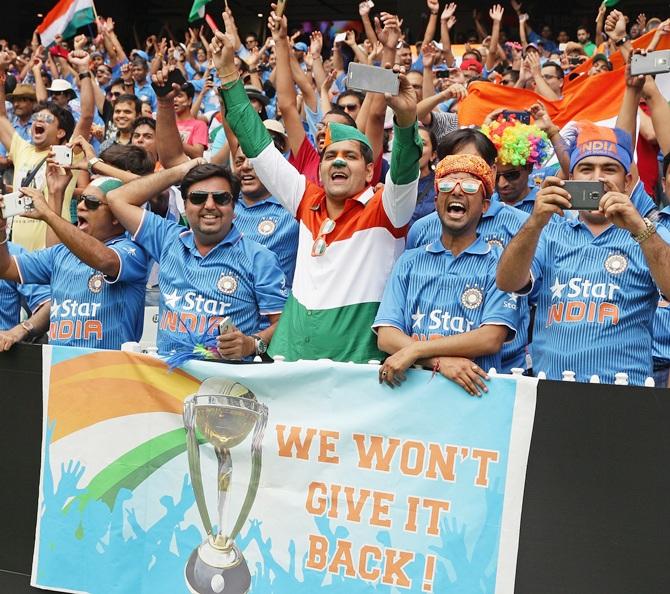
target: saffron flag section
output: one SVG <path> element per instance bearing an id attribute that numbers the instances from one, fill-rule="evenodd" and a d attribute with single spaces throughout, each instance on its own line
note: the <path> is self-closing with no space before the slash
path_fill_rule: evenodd
<path id="1" fill-rule="evenodd" d="M 37 27 L 37 32 L 39 33 L 42 44 L 47 47 L 55 42 L 57 36 L 59 35 L 65 38 L 73 37 L 78 28 L 95 22 L 95 12 L 93 0 L 60 0 Z"/>

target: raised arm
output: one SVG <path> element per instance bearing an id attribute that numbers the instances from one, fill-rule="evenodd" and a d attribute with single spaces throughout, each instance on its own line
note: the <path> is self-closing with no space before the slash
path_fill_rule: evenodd
<path id="1" fill-rule="evenodd" d="M 429 44 L 434 40 L 437 27 L 439 11 L 439 0 L 426 0 L 428 11 L 429 9 L 429 16 L 421 46 Z"/>
<path id="2" fill-rule="evenodd" d="M 366 36 L 369 41 L 374 45 L 377 41 L 375 31 L 370 18 L 370 11 L 371 7 L 367 0 L 363 0 L 365 1 L 359 3 L 359 14 L 361 18 Z"/>
<path id="3" fill-rule="evenodd" d="M 602 0 L 604 1 L 599 5 L 596 20 L 596 27 L 595 34 L 594 43 L 598 46 L 605 41 L 603 33 L 606 12 L 607 10 L 606 1 Z"/>
<path id="4" fill-rule="evenodd" d="M 312 58 L 312 73 L 317 89 L 321 88 L 327 75 L 323 65 L 322 51 L 323 41 L 322 34 L 319 30 L 311 33 L 310 38 L 310 44 L 309 51 Z"/>
<path id="5" fill-rule="evenodd" d="M 318 108 L 317 95 L 314 89 L 311 78 L 302 70 L 294 54 L 291 51 L 290 56 L 290 68 L 292 77 L 296 84 L 299 88 L 306 106 L 313 112 L 316 112 Z"/>
<path id="6" fill-rule="evenodd" d="M 480 43 L 486 38 L 488 34 L 486 30 L 483 26 L 481 22 L 481 13 L 479 9 L 475 8 L 473 11 L 473 20 L 478 37 Z"/>
<path id="7" fill-rule="evenodd" d="M 156 93 L 157 99 L 156 130 L 156 143 L 159 160 L 164 167 L 170 168 L 188 160 L 178 129 L 174 109 L 174 98 L 179 89 L 179 85 L 173 84 L 171 89 L 168 93 L 161 97 L 159 92 Z M 156 89 L 162 89 L 166 86 L 169 72 L 166 66 L 152 77 L 153 85 Z"/>
<path id="8" fill-rule="evenodd" d="M 1 51 L 0 54 L 0 140 L 7 150 L 9 151 L 15 131 L 7 116 L 5 104 L 6 99 L 5 90 L 5 84 L 6 76 L 10 63 L 10 57 L 7 51 Z"/>
<path id="9" fill-rule="evenodd" d="M 647 81 L 643 89 L 643 95 L 650 110 L 650 114 L 658 145 L 664 156 L 670 153 L 670 127 L 668 124 L 670 121 L 670 106 L 665 99 L 658 88 L 653 77 L 646 77 Z"/>
<path id="10" fill-rule="evenodd" d="M 75 50 L 69 54 L 68 59 L 71 65 L 76 71 L 78 75 L 80 88 L 80 117 L 73 133 L 73 138 L 80 135 L 87 139 L 90 137 L 94 114 L 95 106 L 95 102 L 93 90 L 92 75 L 90 71 L 90 56 L 85 50 Z"/>
<path id="11" fill-rule="evenodd" d="M 637 139 L 637 115 L 643 87 L 645 83 L 646 76 L 638 76 L 634 77 L 630 75 L 630 62 L 626 65 L 625 72 L 625 80 L 626 86 L 616 122 L 616 127 L 623 129 L 630 134 L 634 146 Z"/>
<path id="12" fill-rule="evenodd" d="M 553 123 L 543 103 L 537 102 L 530 107 L 531 114 L 538 128 L 546 133 L 551 142 L 560 165 L 564 178 L 568 179 L 570 168 L 570 155 L 567 145 L 560 134 L 560 128 Z"/>
<path id="13" fill-rule="evenodd" d="M 492 20 L 492 29 L 491 38 L 485 64 L 487 71 L 491 72 L 497 63 L 497 49 L 499 44 L 500 36 L 501 21 L 504 13 L 504 9 L 500 4 L 496 4 L 490 9 L 489 14 Z"/>
<path id="14" fill-rule="evenodd" d="M 445 62 L 448 68 L 454 67 L 456 63 L 451 47 L 450 31 L 456 23 L 456 18 L 454 15 L 457 8 L 456 4 L 452 2 L 446 5 L 440 17 L 440 22 L 441 40 Z"/>

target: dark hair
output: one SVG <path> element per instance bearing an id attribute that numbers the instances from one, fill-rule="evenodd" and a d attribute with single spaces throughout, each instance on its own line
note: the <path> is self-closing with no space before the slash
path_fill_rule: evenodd
<path id="1" fill-rule="evenodd" d="M 479 130 L 472 128 L 462 128 L 449 133 L 443 138 L 438 147 L 437 152 L 440 160 L 448 155 L 457 154 L 460 149 L 467 144 L 473 143 L 478 153 L 488 165 L 493 166 L 497 158 L 497 150 L 491 140 Z"/>
<path id="2" fill-rule="evenodd" d="M 106 92 L 111 92 L 112 87 L 117 86 L 124 86 L 124 80 L 120 78 L 116 78 L 111 81 L 108 85 L 106 89 Z"/>
<path id="3" fill-rule="evenodd" d="M 114 105 L 118 105 L 122 103 L 132 103 L 135 107 L 135 111 L 137 115 L 141 114 L 142 103 L 138 97 L 132 94 L 121 94 L 117 99 Z"/>
<path id="4" fill-rule="evenodd" d="M 140 116 L 135 119 L 131 129 L 131 134 L 134 133 L 137 128 L 142 125 L 146 125 L 150 127 L 155 131 L 156 129 L 156 121 L 152 118 L 145 116 Z"/>
<path id="5" fill-rule="evenodd" d="M 338 103 L 340 99 L 346 97 L 353 97 L 358 99 L 360 104 L 362 105 L 364 98 L 364 94 L 360 92 L 354 90 L 348 89 L 338 95 L 336 100 Z"/>
<path id="6" fill-rule="evenodd" d="M 519 76 L 520 72 L 517 70 L 512 69 L 514 68 L 507 68 L 509 69 L 505 69 L 502 73 L 502 76 L 510 75 L 511 79 L 515 82 L 519 81 Z"/>
<path id="7" fill-rule="evenodd" d="M 546 61 L 542 66 L 542 68 L 551 67 L 553 67 L 558 78 L 563 79 L 564 77 L 564 72 L 561 66 L 555 62 L 550 61 Z"/>
<path id="8" fill-rule="evenodd" d="M 346 125 L 350 125 L 356 128 L 356 122 L 345 110 L 335 104 L 325 115 L 334 114 L 343 117 L 346 121 Z"/>
<path id="9" fill-rule="evenodd" d="M 183 198 L 187 200 L 190 187 L 195 183 L 216 177 L 219 177 L 227 180 L 231 187 L 231 191 L 235 202 L 240 191 L 240 184 L 238 179 L 232 172 L 228 166 L 209 163 L 196 166 L 187 173 L 182 180 L 180 190 Z"/>
<path id="10" fill-rule="evenodd" d="M 437 142 L 437 138 L 435 134 L 432 130 L 432 129 L 421 124 L 419 124 L 418 128 L 428 133 L 430 142 L 431 142 L 432 152 L 436 152 L 438 147 Z"/>
<path id="11" fill-rule="evenodd" d="M 180 91 L 186 94 L 189 99 L 193 99 L 195 94 L 195 88 L 193 84 L 188 82 L 182 85 Z"/>
<path id="12" fill-rule="evenodd" d="M 669 153 L 665 155 L 663 159 L 662 166 L 663 177 L 665 177 L 667 173 L 668 169 L 670 165 L 670 153 Z M 668 188 L 668 192 L 670 192 L 670 188 Z"/>
<path id="13" fill-rule="evenodd" d="M 153 173 L 155 168 L 155 163 L 153 159 L 142 146 L 130 145 L 123 145 L 115 143 L 100 153 L 100 158 L 105 162 L 115 167 L 141 176 Z"/>
<path id="14" fill-rule="evenodd" d="M 51 102 L 47 103 L 41 103 L 36 106 L 34 113 L 44 110 L 48 111 L 58 119 L 58 128 L 65 131 L 65 135 L 61 140 L 61 144 L 68 141 L 73 133 L 76 125 L 74 117 L 70 111 L 59 106 Z"/>

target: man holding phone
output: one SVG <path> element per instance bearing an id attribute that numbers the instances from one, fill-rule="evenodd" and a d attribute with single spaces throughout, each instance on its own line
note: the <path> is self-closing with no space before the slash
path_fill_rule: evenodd
<path id="1" fill-rule="evenodd" d="M 545 371 L 549 379 L 561 379 L 563 370 L 575 371 L 577 381 L 589 381 L 592 374 L 599 374 L 602 381 L 613 384 L 617 372 L 628 372 L 630 383 L 640 385 L 651 375 L 652 323 L 659 291 L 667 295 L 670 291 L 670 234 L 639 214 L 628 194 L 632 179 L 630 172 L 633 150 L 630 135 L 620 129 L 604 128 L 588 122 L 580 122 L 577 141 L 570 158 L 570 180 L 602 181 L 605 193 L 600 200 L 598 210 L 581 210 L 576 218 L 548 225 L 554 215 L 563 216 L 573 205 L 563 179 L 548 177 L 537 195 L 531 216 L 503 253 L 497 271 L 497 284 L 501 290 L 527 294 L 537 301 L 532 353 L 534 371 Z"/>

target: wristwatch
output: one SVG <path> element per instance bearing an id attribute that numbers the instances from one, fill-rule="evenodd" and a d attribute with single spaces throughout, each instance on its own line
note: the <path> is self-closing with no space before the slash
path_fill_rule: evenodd
<path id="1" fill-rule="evenodd" d="M 79 76 L 79 80 L 82 80 L 86 78 L 90 78 L 92 75 L 90 71 L 85 72 L 79 73 L 78 78 Z"/>
<path id="2" fill-rule="evenodd" d="M 250 335 L 255 341 L 255 355 L 261 355 L 267 352 L 267 345 L 259 335 Z"/>
<path id="3" fill-rule="evenodd" d="M 87 163 L 87 168 L 89 175 L 93 175 L 94 173 L 93 169 L 95 165 L 103 161 L 98 157 L 92 157 Z"/>
<path id="4" fill-rule="evenodd" d="M 630 40 L 630 38 L 626 35 L 624 35 L 621 39 L 615 42 L 614 44 L 616 47 L 620 47 L 624 45 L 626 42 Z"/>
<path id="5" fill-rule="evenodd" d="M 643 220 L 646 226 L 645 230 L 635 235 L 631 234 L 634 240 L 639 244 L 641 244 L 655 233 L 656 233 L 656 227 L 655 223 L 648 218 L 644 216 Z"/>
<path id="6" fill-rule="evenodd" d="M 27 337 L 31 336 L 34 330 L 34 326 L 30 321 L 26 320 L 20 323 L 20 324 L 23 329 L 27 332 Z"/>

